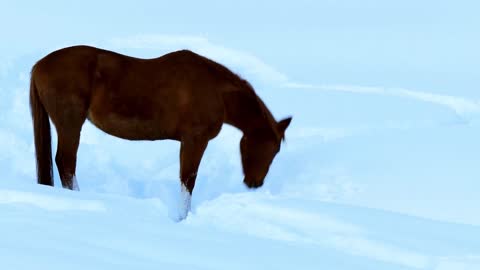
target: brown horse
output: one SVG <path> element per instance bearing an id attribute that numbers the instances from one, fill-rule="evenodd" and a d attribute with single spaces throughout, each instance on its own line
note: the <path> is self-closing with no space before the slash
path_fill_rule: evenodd
<path id="1" fill-rule="evenodd" d="M 78 185 L 75 178 L 76 158 L 82 126 L 87 118 L 98 128 L 111 135 L 130 140 L 155 140 L 170 139 L 180 141 L 180 177 L 184 199 L 184 218 L 189 211 L 191 194 L 194 188 L 198 167 L 209 140 L 217 136 L 224 122 L 243 130 L 240 146 L 245 184 L 251 188 L 260 187 L 275 156 L 279 152 L 284 133 L 292 118 L 277 122 L 265 105 L 256 94 L 250 84 L 220 64 L 187 50 L 178 51 L 153 59 L 139 59 L 88 46 L 73 46 L 55 51 L 37 62 L 32 69 L 30 93 L 30 103 L 33 122 L 37 167 L 38 183 L 53 186 L 51 146 L 49 117 L 57 129 L 58 145 L 55 159 L 63 187 L 78 190 Z"/>

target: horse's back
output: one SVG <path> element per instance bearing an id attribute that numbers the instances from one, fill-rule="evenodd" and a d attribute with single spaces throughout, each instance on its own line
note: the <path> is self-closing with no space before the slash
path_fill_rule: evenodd
<path id="1" fill-rule="evenodd" d="M 37 63 L 32 71 L 32 77 L 39 90 L 39 94 L 55 124 L 70 121 L 65 115 L 79 115 L 88 119 L 103 131 L 118 137 L 135 140 L 178 139 L 188 133 L 207 133 L 212 137 L 216 136 L 224 119 L 224 105 L 221 92 L 237 77 L 226 68 L 208 59 L 187 50 L 173 52 L 154 59 L 140 59 L 88 46 L 75 46 L 56 51 L 46 56 Z"/>

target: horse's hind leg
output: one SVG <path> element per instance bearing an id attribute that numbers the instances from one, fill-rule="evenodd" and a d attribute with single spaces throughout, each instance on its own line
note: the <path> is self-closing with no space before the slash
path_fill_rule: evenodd
<path id="1" fill-rule="evenodd" d="M 57 130 L 58 140 L 57 150 L 55 160 L 59 173 L 63 187 L 73 190 L 79 190 L 79 188 L 75 176 L 76 169 L 77 151 L 79 146 L 81 129 L 86 119 L 86 107 L 74 103 L 69 104 L 62 104 L 64 109 L 61 114 L 57 114 L 52 119 L 55 124 Z"/>
<path id="2" fill-rule="evenodd" d="M 55 159 L 63 187 L 73 190 L 79 190 L 78 184 L 75 177 L 76 167 L 77 152 L 79 144 L 80 136 L 80 128 L 75 128 L 67 131 L 65 130 L 58 130 L 58 142 L 57 151 Z"/>

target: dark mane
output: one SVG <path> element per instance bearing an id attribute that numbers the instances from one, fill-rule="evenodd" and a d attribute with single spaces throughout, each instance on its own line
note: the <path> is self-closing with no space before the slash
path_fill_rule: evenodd
<path id="1" fill-rule="evenodd" d="M 210 69 L 214 69 L 215 73 L 219 73 L 226 78 L 228 78 L 229 82 L 236 87 L 238 91 L 245 91 L 247 94 L 253 96 L 264 118 L 267 122 L 272 131 L 278 140 L 282 140 L 285 138 L 278 132 L 276 127 L 277 123 L 275 119 L 270 111 L 256 93 L 252 85 L 248 81 L 244 79 L 239 75 L 235 73 L 225 66 L 210 59 L 204 56 L 197 55 L 204 59 Z"/>

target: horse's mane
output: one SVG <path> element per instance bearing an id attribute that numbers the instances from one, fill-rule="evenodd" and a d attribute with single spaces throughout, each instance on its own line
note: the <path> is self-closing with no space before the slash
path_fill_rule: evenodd
<path id="1" fill-rule="evenodd" d="M 256 93 L 252 85 L 246 80 L 223 65 L 203 56 L 199 56 L 205 60 L 209 68 L 215 72 L 220 74 L 229 81 L 229 83 L 236 87 L 236 91 L 242 91 L 251 97 L 253 97 L 264 118 L 267 122 L 272 131 L 277 138 L 278 139 L 284 139 L 282 135 L 280 135 L 277 129 L 277 123 L 275 119 L 270 111 Z"/>
<path id="2" fill-rule="evenodd" d="M 277 123 L 275 119 L 270 111 L 266 106 L 265 104 L 259 97 L 255 92 L 251 84 L 244 80 L 246 83 L 247 87 L 248 87 L 252 90 L 250 90 L 254 95 L 257 102 L 258 103 L 264 117 L 271 128 L 271 129 L 278 140 L 282 140 L 285 138 L 278 132 L 277 127 Z"/>

